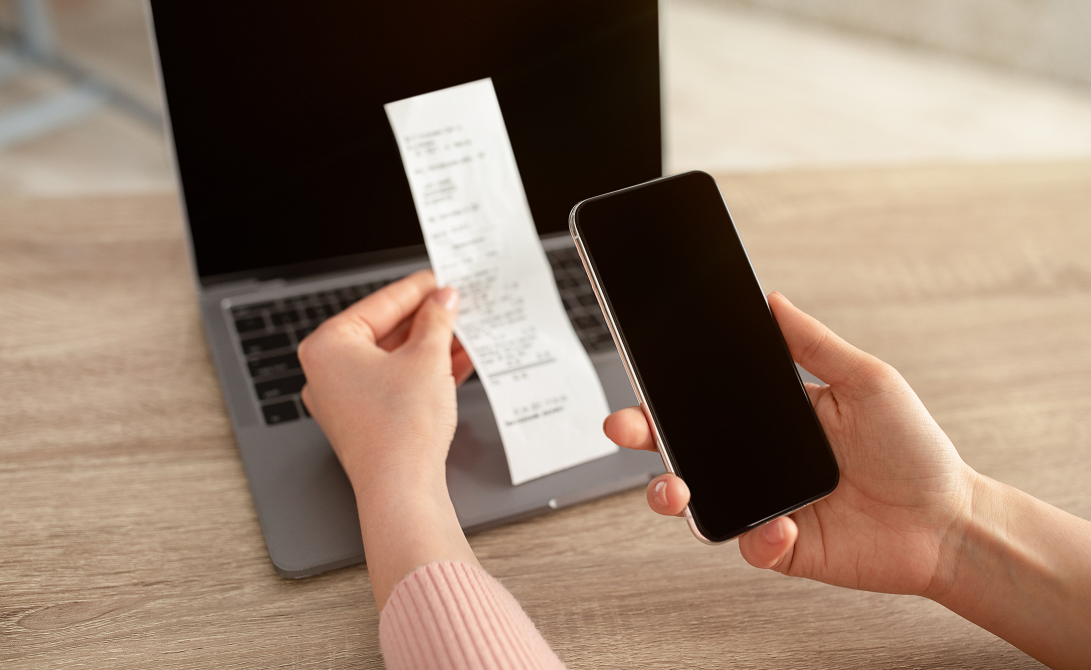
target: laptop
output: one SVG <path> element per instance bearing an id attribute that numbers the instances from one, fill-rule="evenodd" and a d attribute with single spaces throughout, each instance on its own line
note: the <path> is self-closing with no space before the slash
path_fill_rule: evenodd
<path id="1" fill-rule="evenodd" d="M 567 213 L 578 200 L 662 176 L 659 10 L 657 0 L 472 0 L 468 2 L 233 2 L 148 0 L 147 8 L 156 54 L 202 319 L 272 563 L 279 574 L 295 579 L 365 561 L 353 491 L 327 440 L 298 397 L 305 380 L 295 353 L 297 343 L 326 319 L 379 288 L 428 265 L 419 224 L 384 103 L 491 76 L 536 225 L 570 319 L 593 362 L 613 411 L 636 401 L 567 230 Z M 540 514 L 647 483 L 663 470 L 659 455 L 627 450 L 517 486 L 511 484 L 501 440 L 481 383 L 473 378 L 458 391 L 459 423 L 447 463 L 447 483 L 460 522 L 467 533 Z"/>

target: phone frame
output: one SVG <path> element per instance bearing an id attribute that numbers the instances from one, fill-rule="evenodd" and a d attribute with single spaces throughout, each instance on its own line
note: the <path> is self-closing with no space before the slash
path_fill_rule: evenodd
<path id="1" fill-rule="evenodd" d="M 678 476 L 672 458 L 662 438 L 661 429 L 655 417 L 623 336 L 618 326 L 609 300 L 580 237 L 576 222 L 576 216 L 580 208 L 587 203 L 647 187 L 658 183 L 696 174 L 703 174 L 712 180 L 734 226 L 734 221 L 718 183 L 712 176 L 697 169 L 681 173 L 662 177 L 580 201 L 571 209 L 569 217 L 569 231 L 608 327 L 642 411 L 652 430 L 657 450 L 668 473 Z M 791 514 L 832 494 L 840 481 L 840 468 L 837 466 L 837 480 L 829 490 L 803 502 L 746 526 L 735 535 L 719 540 L 709 539 L 698 527 L 688 503 L 682 513 L 693 535 L 704 544 L 715 545 L 730 542 L 745 533 L 774 519 Z M 751 272 L 757 281 L 767 308 L 775 321 L 765 293 L 744 245 L 742 251 Z M 796 377 L 802 393 L 806 394 L 806 389 L 796 367 Z"/>

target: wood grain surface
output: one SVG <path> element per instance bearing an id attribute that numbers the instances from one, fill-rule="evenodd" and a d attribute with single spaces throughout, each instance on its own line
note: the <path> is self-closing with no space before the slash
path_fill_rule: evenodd
<path id="1" fill-rule="evenodd" d="M 176 199 L 165 196 L 0 201 L 0 664 L 5 668 L 331 668 L 380 666 L 376 614 L 364 566 L 299 581 L 280 579 L 269 562 L 198 319 Z M 779 290 L 851 341 L 894 364 L 908 379 L 972 466 L 1079 516 L 1091 516 L 1091 163 L 810 172 L 722 177 L 721 184 L 766 290 Z M 471 537 L 483 565 L 511 589 L 570 668 L 1028 668 L 1038 663 L 934 603 L 918 598 L 848 591 L 748 568 L 734 543 L 714 548 L 697 543 L 681 520 L 658 518 L 647 509 L 642 491 L 633 491 Z"/>

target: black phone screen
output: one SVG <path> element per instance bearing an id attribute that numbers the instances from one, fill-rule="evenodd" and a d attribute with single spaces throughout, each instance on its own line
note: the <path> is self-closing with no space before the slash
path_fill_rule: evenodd
<path id="1" fill-rule="evenodd" d="M 825 496 L 838 485 L 838 467 L 714 179 L 705 173 L 693 172 L 656 181 L 582 202 L 572 211 L 572 225 L 630 359 L 631 366 L 676 472 L 691 490 L 690 512 L 699 531 L 710 541 L 725 541 L 765 521 Z"/>

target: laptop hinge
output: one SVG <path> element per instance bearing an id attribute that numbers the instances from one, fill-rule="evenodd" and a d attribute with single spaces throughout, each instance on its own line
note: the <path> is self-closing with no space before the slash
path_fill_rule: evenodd
<path id="1" fill-rule="evenodd" d="M 260 280 L 256 278 L 248 278 L 240 280 L 219 283 L 209 286 L 201 286 L 200 291 L 202 297 L 221 297 L 234 296 L 242 294 L 251 293 L 263 288 L 283 286 L 286 282 L 282 279 Z"/>

